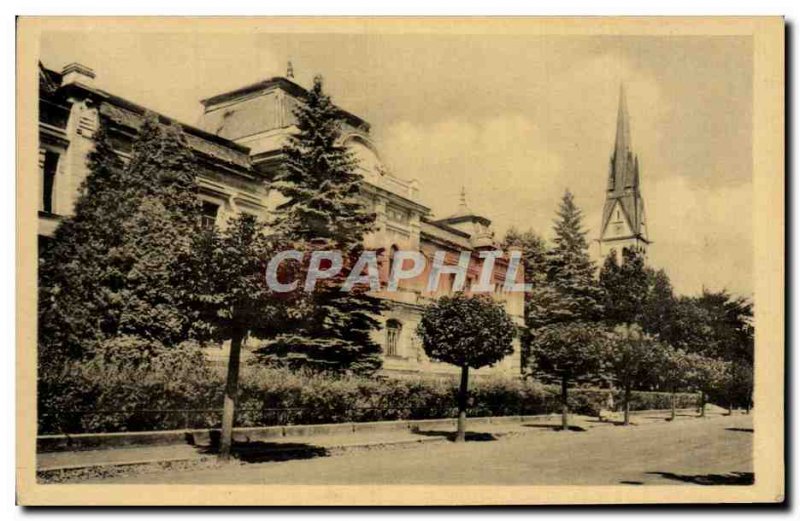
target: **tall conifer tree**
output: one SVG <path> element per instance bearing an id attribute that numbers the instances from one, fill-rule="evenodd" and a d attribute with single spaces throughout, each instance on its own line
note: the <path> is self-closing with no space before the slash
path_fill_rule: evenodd
<path id="1" fill-rule="evenodd" d="M 287 199 L 275 209 L 274 227 L 277 232 L 296 243 L 298 248 L 306 251 L 319 250 L 338 250 L 344 255 L 341 275 L 318 284 L 312 295 L 313 310 L 297 330 L 267 343 L 259 352 L 266 361 L 320 370 L 345 371 L 368 373 L 380 368 L 380 346 L 371 339 L 371 332 L 379 327 L 376 317 L 381 311 L 380 301 L 366 293 L 366 288 L 357 287 L 347 292 L 339 291 L 346 275 L 362 251 L 364 237 L 372 228 L 375 218 L 359 195 L 363 180 L 353 156 L 340 141 L 344 115 L 323 91 L 322 77 L 316 76 L 313 87 L 295 111 L 298 129 L 284 148 L 285 164 L 272 186 Z"/>
<path id="2" fill-rule="evenodd" d="M 582 213 L 576 205 L 572 194 L 568 189 L 562 198 L 554 225 L 553 247 L 548 250 L 545 259 L 546 281 L 540 288 L 534 290 L 530 310 L 530 325 L 533 329 L 549 324 L 580 320 L 587 321 L 597 320 L 602 317 L 602 291 L 599 287 L 595 278 L 595 266 L 589 256 L 585 230 L 582 223 Z"/>
<path id="3" fill-rule="evenodd" d="M 76 359 L 94 352 L 97 343 L 110 328 L 107 320 L 100 313 L 114 306 L 115 299 L 112 290 L 101 291 L 99 281 L 108 279 L 108 266 L 104 261 L 104 254 L 119 244 L 120 238 L 117 227 L 120 218 L 130 210 L 131 202 L 120 197 L 122 190 L 122 163 L 112 148 L 106 129 L 106 122 L 102 120 L 94 136 L 95 146 L 88 158 L 89 174 L 81 186 L 73 215 L 64 219 L 56 230 L 52 239 L 40 242 L 38 326 L 38 341 L 41 373 L 52 369 L 58 371 L 67 359 Z"/>
<path id="4" fill-rule="evenodd" d="M 532 284 L 534 291 L 525 293 L 524 308 L 524 318 L 527 327 L 531 327 L 531 317 L 537 316 L 534 308 L 537 304 L 533 296 L 542 291 L 547 281 L 546 261 L 547 257 L 547 245 L 544 239 L 531 229 L 522 232 L 512 226 L 507 232 L 501 245 L 503 250 L 516 249 L 521 249 L 524 268 L 525 282 Z M 523 367 L 527 366 L 530 356 L 531 334 L 527 329 L 521 336 L 521 363 Z"/>
<path id="5" fill-rule="evenodd" d="M 162 125 L 154 115 L 146 115 L 136 138 L 130 160 L 125 165 L 111 147 L 104 120 L 95 136 L 96 147 L 89 157 L 89 174 L 82 187 L 73 215 L 63 221 L 50 244 L 41 251 L 40 273 L 39 338 L 40 354 L 52 360 L 90 358 L 103 346 L 128 347 L 145 350 L 176 345 L 187 338 L 192 319 L 184 309 L 184 294 L 178 268 L 189 254 L 192 236 L 198 224 L 194 161 L 179 127 Z"/>
<path id="6" fill-rule="evenodd" d="M 602 318 L 602 292 L 598 286 L 594 275 L 595 267 L 588 254 L 588 245 L 580 211 L 574 202 L 573 195 L 567 190 L 562 198 L 554 225 L 554 245 L 547 253 L 545 260 L 546 279 L 540 287 L 534 289 L 528 308 L 528 326 L 532 341 L 529 368 L 532 373 L 542 378 L 560 381 L 562 390 L 562 422 L 565 430 L 568 424 L 568 384 L 576 381 L 597 379 L 599 375 L 603 330 L 596 322 Z"/>

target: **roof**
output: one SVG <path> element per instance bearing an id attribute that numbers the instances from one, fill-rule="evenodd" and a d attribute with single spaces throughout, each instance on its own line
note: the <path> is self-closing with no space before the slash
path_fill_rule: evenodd
<path id="1" fill-rule="evenodd" d="M 50 95 L 59 94 L 66 95 L 77 90 L 95 98 L 100 102 L 100 113 L 118 124 L 136 131 L 142 123 L 145 113 L 151 112 L 157 115 L 162 122 L 179 124 L 185 134 L 189 146 L 195 151 L 220 162 L 241 169 L 250 170 L 251 163 L 249 153 L 249 148 L 198 128 L 181 122 L 106 91 L 81 84 L 71 84 L 61 87 L 62 75 L 45 67 L 40 61 L 39 68 L 40 88 Z"/>
<path id="2" fill-rule="evenodd" d="M 232 142 L 219 142 L 220 137 L 211 135 L 215 139 L 209 139 L 205 132 L 181 124 L 189 146 L 194 150 L 219 161 L 245 169 L 250 169 L 250 160 L 248 149 Z M 135 111 L 115 104 L 110 100 L 101 104 L 100 113 L 116 123 L 137 131 L 144 121 L 144 112 Z"/>
<path id="3" fill-rule="evenodd" d="M 449 244 L 456 248 L 467 249 L 471 249 L 470 238 L 469 234 L 455 228 L 449 226 L 438 221 L 433 221 L 425 217 L 421 217 L 421 223 L 420 232 L 423 237 L 430 237 Z"/>
<path id="4" fill-rule="evenodd" d="M 434 221 L 443 225 L 456 224 L 462 222 L 469 222 L 476 221 L 486 226 L 491 225 L 491 220 L 483 216 L 478 215 L 467 205 L 465 189 L 462 187 L 459 206 L 456 212 L 447 217 Z"/>
<path id="5" fill-rule="evenodd" d="M 605 230 L 612 216 L 613 211 L 617 204 L 619 203 L 626 221 L 634 236 L 639 236 L 646 240 L 646 231 L 642 229 L 642 224 L 644 220 L 644 202 L 640 195 L 631 193 L 633 194 L 616 197 L 610 197 L 606 199 L 603 212 L 603 218 L 601 230 Z"/>
<path id="6" fill-rule="evenodd" d="M 38 62 L 39 68 L 39 86 L 40 90 L 48 94 L 52 94 L 57 90 L 61 83 L 62 79 L 62 75 L 55 71 L 45 68 L 41 61 Z"/>
<path id="7" fill-rule="evenodd" d="M 298 103 L 297 98 L 290 96 L 281 96 L 279 91 L 274 89 L 255 96 L 240 98 L 229 104 L 220 105 L 211 110 L 207 110 L 201 117 L 198 124 L 207 131 L 231 140 L 236 140 L 278 129 L 286 130 L 294 122 L 293 111 Z M 279 148 L 284 144 L 279 136 L 273 146 Z"/>
<path id="8" fill-rule="evenodd" d="M 226 92 L 201 100 L 201 102 L 205 108 L 206 114 L 219 109 L 217 106 L 233 100 L 257 96 L 262 93 L 280 89 L 294 97 L 301 99 L 308 95 L 308 90 L 288 78 L 281 76 L 276 76 L 263 80 Z M 362 128 L 368 132 L 370 127 L 369 123 L 354 114 L 340 108 L 344 118 L 350 124 L 357 128 Z M 271 126 L 264 129 L 278 127 Z"/>

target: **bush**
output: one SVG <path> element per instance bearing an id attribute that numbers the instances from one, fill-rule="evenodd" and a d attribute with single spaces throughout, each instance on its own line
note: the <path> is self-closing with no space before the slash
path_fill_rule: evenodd
<path id="1" fill-rule="evenodd" d="M 143 356 L 102 356 L 88 363 L 70 365 L 59 377 L 40 382 L 39 433 L 130 431 L 217 427 L 220 423 L 224 380 L 222 372 L 209 370 L 196 346 L 187 345 L 177 349 L 141 349 Z M 242 368 L 236 424 L 244 427 L 279 425 L 439 418 L 456 416 L 457 381 L 448 379 L 381 379 L 346 376 L 335 377 L 255 365 Z M 470 386 L 470 416 L 493 416 L 546 414 L 559 412 L 559 388 L 532 381 L 494 377 L 477 379 Z M 608 390 L 578 388 L 569 390 L 572 413 L 596 416 L 600 408 L 605 408 Z M 633 392 L 631 410 L 669 409 L 669 393 Z M 697 394 L 678 394 L 678 407 L 696 406 Z M 616 392 L 615 405 L 621 407 L 621 394 Z"/>
<path id="2" fill-rule="evenodd" d="M 583 388 L 585 389 L 573 389 L 569 391 L 569 404 L 572 413 L 590 416 L 598 416 L 600 411 L 608 409 L 608 389 Z M 633 411 L 665 409 L 671 409 L 671 394 L 666 392 L 634 391 L 631 393 L 630 410 Z M 676 408 L 689 408 L 698 406 L 699 395 L 695 393 L 676 393 Z M 621 411 L 624 405 L 623 390 L 613 390 L 614 411 Z"/>
<path id="3" fill-rule="evenodd" d="M 630 406 L 631 410 L 646 410 L 671 409 L 671 394 L 664 392 L 633 392 L 631 396 L 631 402 Z M 675 397 L 676 403 L 676 408 L 682 409 L 699 407 L 699 395 L 696 393 L 676 393 Z M 615 399 L 618 407 L 622 407 L 621 394 L 619 392 L 619 397 Z"/>
<path id="4" fill-rule="evenodd" d="M 118 431 L 177 429 L 191 425 L 209 427 L 215 414 L 185 412 L 189 410 L 215 408 L 222 402 L 223 381 L 208 368 L 202 352 L 196 345 L 187 344 L 171 349 L 145 343 L 137 339 L 121 337 L 99 352 L 97 356 L 87 362 L 72 362 L 56 375 L 49 374 L 38 381 L 39 433 L 113 432 Z"/>

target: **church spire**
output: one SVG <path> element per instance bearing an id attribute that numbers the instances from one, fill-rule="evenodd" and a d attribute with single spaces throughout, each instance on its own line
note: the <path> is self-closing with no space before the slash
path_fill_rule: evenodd
<path id="1" fill-rule="evenodd" d="M 631 146 L 630 127 L 624 83 L 620 83 L 617 122 L 615 148 L 617 156 L 625 157 L 632 148 Z"/>
<path id="2" fill-rule="evenodd" d="M 644 203 L 641 192 L 639 161 L 632 148 L 630 122 L 624 84 L 620 84 L 614 148 L 610 161 L 606 200 L 603 212 L 600 241 L 602 255 L 612 248 L 633 247 L 643 252 L 649 243 L 644 211 Z"/>
<path id="3" fill-rule="evenodd" d="M 624 84 L 620 83 L 615 145 L 614 150 L 612 171 L 609 186 L 610 190 L 620 190 L 630 185 L 631 178 L 629 170 L 629 156 L 632 152 L 629 117 Z"/>

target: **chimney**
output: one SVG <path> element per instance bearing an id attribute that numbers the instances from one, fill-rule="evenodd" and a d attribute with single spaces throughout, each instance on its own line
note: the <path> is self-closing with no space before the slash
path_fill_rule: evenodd
<path id="1" fill-rule="evenodd" d="M 94 84 L 95 73 L 92 69 L 79 63 L 71 63 L 62 68 L 62 86 L 75 83 L 78 83 L 91 88 Z"/>

